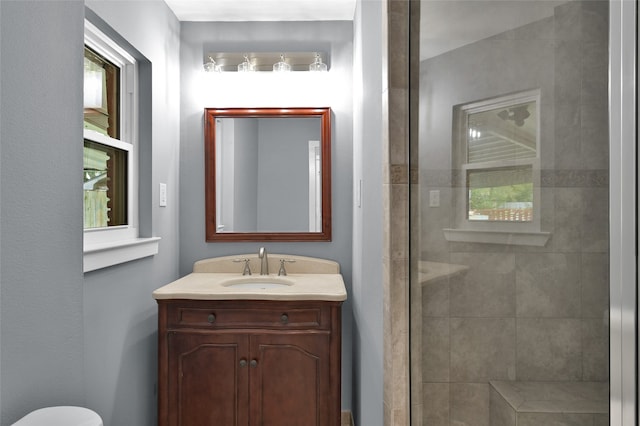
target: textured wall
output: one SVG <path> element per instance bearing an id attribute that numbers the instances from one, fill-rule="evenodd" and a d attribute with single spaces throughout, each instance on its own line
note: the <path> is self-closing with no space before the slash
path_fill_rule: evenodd
<path id="1" fill-rule="evenodd" d="M 153 63 L 153 81 L 140 82 L 149 97 L 141 117 L 151 134 L 143 135 L 140 184 L 141 194 L 142 233 L 163 237 L 158 256 L 86 274 L 82 274 L 82 190 L 78 172 L 82 166 L 82 68 L 85 3 L 73 1 L 57 2 L 2 2 L 2 91 L 1 238 L 2 346 L 0 369 L 2 402 L 0 424 L 10 424 L 31 410 L 49 405 L 84 405 L 97 411 L 108 424 L 155 425 L 156 308 L 150 291 L 177 277 L 177 192 L 170 192 L 168 208 L 157 209 L 157 182 L 167 182 L 170 191 L 176 191 L 179 114 L 177 109 L 179 25 L 163 2 L 90 2 L 89 6 Z"/>
<path id="2" fill-rule="evenodd" d="M 127 40 L 146 60 L 143 87 L 146 94 L 144 98 L 143 133 L 141 137 L 140 194 L 141 233 L 161 237 L 159 252 L 156 256 L 85 274 L 84 291 L 84 323 L 85 383 L 87 405 L 99 412 L 107 425 L 131 424 L 142 425 L 156 425 L 156 401 L 157 307 L 151 296 L 152 291 L 178 277 L 178 163 L 180 118 L 179 113 L 179 57 L 180 31 L 179 22 L 164 3 L 159 1 L 142 2 L 136 1 L 88 1 L 87 6 L 94 12 L 114 31 Z M 158 187 L 160 182 L 167 183 L 168 206 L 158 207 Z"/>
<path id="3" fill-rule="evenodd" d="M 383 376 L 385 371 L 383 339 L 383 266 L 382 177 L 383 131 L 386 119 L 383 115 L 383 49 L 386 32 L 383 21 L 385 15 L 382 2 L 358 1 L 354 25 L 355 58 L 354 63 L 354 141 L 353 182 L 354 194 L 362 193 L 360 205 L 356 201 L 353 213 L 353 322 L 354 409 L 355 425 L 374 426 L 384 424 L 384 388 Z"/>
<path id="4" fill-rule="evenodd" d="M 83 6 L 81 2 L 2 2 L 1 9 L 1 129 L 0 192 L 2 196 L 0 214 L 0 271 L 1 313 L 0 392 L 1 396 L 0 425 L 10 424 L 33 409 L 50 404 L 83 404 L 84 398 L 82 295 L 82 191 L 78 171 L 82 168 L 81 131 L 82 80 Z"/>

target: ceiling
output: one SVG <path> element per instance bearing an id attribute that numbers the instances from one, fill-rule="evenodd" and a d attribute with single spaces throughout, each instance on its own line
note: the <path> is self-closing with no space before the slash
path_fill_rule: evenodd
<path id="1" fill-rule="evenodd" d="M 555 7 L 568 1 L 542 0 L 421 0 L 421 60 L 426 59 L 457 48 L 553 15 Z"/>
<path id="2" fill-rule="evenodd" d="M 423 60 L 488 37 L 553 15 L 554 8 L 566 0 L 421 0 L 421 49 L 420 58 Z M 186 21 L 308 21 L 353 20 L 357 0 L 165 0 L 180 21 Z M 362 1 L 384 1 L 382 0 L 358 0 Z"/>
<path id="3" fill-rule="evenodd" d="M 314 21 L 353 20 L 355 10 L 356 0 L 165 0 L 180 21 Z"/>

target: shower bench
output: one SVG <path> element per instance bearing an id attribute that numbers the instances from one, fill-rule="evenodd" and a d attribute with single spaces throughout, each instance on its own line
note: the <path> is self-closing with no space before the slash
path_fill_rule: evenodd
<path id="1" fill-rule="evenodd" d="M 609 387 L 607 382 L 538 382 L 516 381 L 490 381 L 490 425 L 495 426 L 544 425 L 587 425 L 602 426 L 609 425 Z"/>

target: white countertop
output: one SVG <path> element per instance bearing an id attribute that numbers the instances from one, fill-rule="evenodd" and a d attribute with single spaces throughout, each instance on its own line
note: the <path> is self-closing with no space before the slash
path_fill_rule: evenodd
<path id="1" fill-rule="evenodd" d="M 307 300 L 340 301 L 346 300 L 347 296 L 342 274 L 330 274 L 298 273 L 280 277 L 275 274 L 243 276 L 238 273 L 226 273 L 194 272 L 154 291 L 153 296 L 156 300 L 179 299 L 202 300 L 280 300 L 284 301 Z M 225 285 L 236 281 L 275 282 L 284 282 L 291 285 L 281 285 L 262 289 L 262 288 Z"/>

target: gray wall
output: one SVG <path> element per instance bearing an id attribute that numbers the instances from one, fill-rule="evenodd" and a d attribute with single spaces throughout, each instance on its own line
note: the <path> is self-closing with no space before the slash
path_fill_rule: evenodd
<path id="1" fill-rule="evenodd" d="M 81 404 L 85 402 L 83 327 L 82 220 L 82 186 L 79 173 L 82 169 L 82 59 L 84 5 L 80 2 L 1 1 L 0 6 L 1 96 L 0 100 L 2 156 L 0 162 L 0 192 L 2 197 L 0 213 L 0 291 L 2 296 L 0 308 L 0 335 L 2 340 L 0 356 L 0 424 L 10 424 L 34 408 L 52 404 Z"/>
<path id="2" fill-rule="evenodd" d="M 374 426 L 383 424 L 383 377 L 385 367 L 383 361 L 383 293 L 382 270 L 383 243 L 382 196 L 382 146 L 384 126 L 382 120 L 383 79 L 381 61 L 384 43 L 382 37 L 383 13 L 381 1 L 363 1 L 358 3 L 355 19 L 354 102 L 354 193 L 362 180 L 362 195 L 361 206 L 354 205 L 353 250 L 353 327 L 354 353 L 353 357 L 354 403 L 353 409 L 356 425 Z"/>
<path id="3" fill-rule="evenodd" d="M 352 118 L 353 105 L 351 96 L 353 49 L 352 22 L 297 22 L 205 23 L 183 22 L 181 29 L 181 95 L 180 205 L 180 275 L 190 273 L 195 261 L 216 256 L 246 253 L 257 253 L 259 246 L 265 246 L 271 253 L 287 253 L 319 257 L 339 261 L 349 297 L 343 308 L 343 372 L 342 405 L 344 409 L 351 409 L 351 322 L 352 190 Z M 318 106 L 332 108 L 332 178 L 333 184 L 332 215 L 333 237 L 331 242 L 285 243 L 205 243 L 203 111 L 205 107 L 229 107 L 233 106 L 271 107 Z M 323 50 L 329 53 L 331 70 L 324 78 L 333 83 L 322 99 L 323 105 L 301 105 L 306 100 L 297 98 L 297 104 L 283 104 L 301 93 L 292 93 L 272 79 L 276 75 L 258 75 L 244 76 L 233 72 L 227 75 L 205 76 L 202 68 L 204 51 L 235 51 L 252 51 Z M 224 80 L 227 92 L 212 89 L 217 84 L 206 80 L 211 77 Z M 305 73 L 290 73 L 295 84 L 296 79 L 315 78 Z M 258 79 L 269 81 L 263 87 L 248 89 Z M 308 87 L 309 102 L 320 102 L 313 94 L 313 87 Z M 273 91 L 275 86 L 279 90 L 267 99 L 264 94 Z"/>
<path id="4" fill-rule="evenodd" d="M 178 277 L 178 208 L 179 104 L 179 22 L 163 2 L 112 1 L 90 1 L 86 4 L 101 17 L 148 59 L 152 63 L 151 146 L 145 146 L 146 161 L 141 166 L 141 193 L 146 199 L 141 199 L 141 207 L 147 208 L 147 216 L 152 217 L 151 235 L 162 237 L 158 255 L 85 275 L 84 292 L 84 332 L 87 405 L 96 409 L 103 417 L 106 425 L 156 425 L 156 398 L 155 394 L 157 351 L 157 308 L 150 292 Z M 158 186 L 160 182 L 167 183 L 168 207 L 158 208 Z"/>
<path id="5" fill-rule="evenodd" d="M 326 95 L 333 112 L 333 241 L 329 243 L 264 243 L 271 252 L 302 254 L 338 260 L 341 265 L 349 296 L 343 310 L 343 409 L 351 409 L 353 396 L 358 425 L 382 425 L 382 326 L 381 231 L 382 227 L 380 194 L 381 182 L 380 64 L 382 11 L 380 2 L 363 2 L 356 17 L 358 46 L 364 51 L 356 56 L 358 88 L 353 92 L 353 23 L 201 24 L 180 24 L 161 1 L 91 1 L 86 4 L 148 59 L 152 69 L 151 143 L 143 148 L 149 153 L 142 162 L 141 211 L 146 212 L 143 233 L 162 237 L 159 255 L 82 275 L 82 197 L 76 170 L 81 170 L 82 150 L 68 141 L 81 140 L 83 2 L 0 1 L 1 140 L 0 185 L 0 424 L 8 425 L 31 410 L 47 405 L 80 404 L 96 410 L 108 425 L 155 425 L 156 308 L 150 291 L 190 271 L 194 260 L 220 255 L 258 251 L 258 243 L 205 244 L 204 238 L 202 107 L 193 85 L 201 69 L 203 44 L 217 42 L 230 47 L 239 40 L 279 49 L 291 40 L 330 51 L 331 71 L 328 76 L 336 90 Z M 352 173 L 355 166 L 364 182 L 363 209 L 352 210 Z M 168 184 L 168 207 L 159 209 L 157 188 L 160 181 Z M 352 333 L 352 304 L 357 303 L 357 331 Z M 353 137 L 359 140 L 354 158 Z M 355 110 L 357 130 L 352 129 Z"/>
<path id="6" fill-rule="evenodd" d="M 153 79 L 142 86 L 147 93 L 153 92 L 153 99 L 142 116 L 152 134 L 142 137 L 141 184 L 141 233 L 162 237 L 159 255 L 86 274 L 82 274 L 82 190 L 78 172 L 82 167 L 82 61 L 84 5 L 81 1 L 48 2 L 36 1 L 1 2 L 1 111 L 2 158 L 0 176 L 2 201 L 0 213 L 1 329 L 0 375 L 0 424 L 7 426 L 30 411 L 46 405 L 80 404 L 96 410 L 108 425 L 155 425 L 156 339 L 156 307 L 151 295 L 152 290 L 178 277 L 178 204 L 179 78 L 179 23 L 163 2 L 120 2 L 92 1 L 86 3 L 151 62 Z M 168 183 L 169 201 L 167 208 L 157 208 L 157 183 Z"/>

